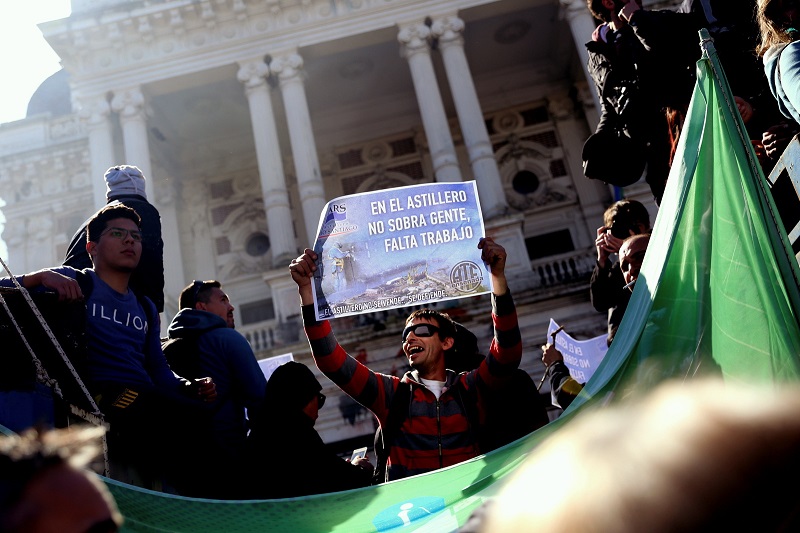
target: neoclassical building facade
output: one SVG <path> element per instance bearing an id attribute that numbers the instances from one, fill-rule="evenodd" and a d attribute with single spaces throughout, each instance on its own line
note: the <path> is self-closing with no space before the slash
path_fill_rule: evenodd
<path id="1" fill-rule="evenodd" d="M 537 380 L 541 374 L 540 351 L 551 316 L 578 339 L 603 334 L 607 318 L 589 305 L 588 278 L 594 263 L 594 240 L 604 210 L 620 192 L 582 176 L 581 147 L 598 120 L 597 98 L 587 76 L 585 46 L 595 24 L 583 0 L 73 0 L 70 17 L 41 24 L 42 33 L 60 57 L 63 70 L 46 80 L 31 100 L 26 119 L 0 126 L 0 185 L 9 268 L 17 274 L 61 263 L 71 235 L 105 200 L 104 171 L 120 163 L 138 165 L 147 177 L 147 196 L 161 213 L 165 251 L 165 324 L 176 314 L 179 291 L 194 279 L 220 279 L 236 307 L 238 329 L 247 335 L 260 358 L 288 352 L 313 367 L 300 325 L 298 297 L 287 271 L 288 261 L 313 243 L 323 205 L 339 195 L 434 181 L 476 180 L 487 231 L 509 250 L 509 278 L 519 307 L 525 345 L 523 365 Z M 365 352 L 369 364 L 379 370 L 401 372 L 405 361 L 398 357 L 400 322 L 407 310 L 335 320 L 334 326 L 347 350 Z M 326 393 L 339 399 L 339 409 L 325 407 L 317 426 L 326 441 L 348 444 L 373 432 L 372 419 L 322 377 Z M 488 343 L 488 301 L 475 298 L 448 304 L 448 309 Z M 656 213 L 643 181 L 622 192 L 646 203 Z"/>

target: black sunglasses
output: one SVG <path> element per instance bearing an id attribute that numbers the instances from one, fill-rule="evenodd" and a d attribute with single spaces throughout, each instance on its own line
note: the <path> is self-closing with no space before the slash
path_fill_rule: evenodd
<path id="1" fill-rule="evenodd" d="M 318 393 L 317 395 L 318 409 L 321 409 L 324 405 L 326 400 L 326 396 L 322 393 Z"/>
<path id="2" fill-rule="evenodd" d="M 205 283 L 204 281 L 197 280 L 193 280 L 192 284 L 193 284 L 192 298 L 195 304 L 197 303 L 197 297 L 200 291 L 203 287 Z"/>
<path id="3" fill-rule="evenodd" d="M 418 337 L 430 337 L 434 335 L 434 333 L 438 332 L 440 328 L 431 324 L 417 324 L 408 326 L 403 330 L 402 337 L 403 341 L 405 342 L 409 334 L 412 332 Z"/>

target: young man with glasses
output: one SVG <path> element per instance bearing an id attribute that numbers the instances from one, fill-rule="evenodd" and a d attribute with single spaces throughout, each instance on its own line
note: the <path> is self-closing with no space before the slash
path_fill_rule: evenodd
<path id="1" fill-rule="evenodd" d="M 107 205 L 123 205 L 134 209 L 141 218 L 140 230 L 143 237 L 141 258 L 137 267 L 131 276 L 130 284 L 140 295 L 148 297 L 156 306 L 159 313 L 164 311 L 164 281 L 163 246 L 160 213 L 146 198 L 146 179 L 140 169 L 131 165 L 118 165 L 108 169 L 105 174 Z M 75 233 L 68 247 L 63 264 L 81 270 L 93 266 L 86 248 L 86 229 L 90 220 L 86 220 Z"/>
<path id="2" fill-rule="evenodd" d="M 176 445 L 193 425 L 201 424 L 206 416 L 204 404 L 212 402 L 217 398 L 214 382 L 206 377 L 189 381 L 172 373 L 161 349 L 159 316 L 152 301 L 135 293 L 128 285 L 141 257 L 143 241 L 138 214 L 132 209 L 118 204 L 101 209 L 87 224 L 87 251 L 92 259 L 93 267 L 81 271 L 65 266 L 38 271 L 17 277 L 17 281 L 27 289 L 56 291 L 60 301 L 86 300 L 86 360 L 80 369 L 87 386 L 110 425 L 109 452 L 112 461 L 134 466 L 135 472 L 129 481 L 149 485 L 164 479 L 166 471 L 180 454 L 170 456 L 160 437 L 164 437 L 168 445 Z M 1 278 L 0 286 L 15 287 L 12 278 Z"/>
<path id="3" fill-rule="evenodd" d="M 180 311 L 176 314 L 168 328 L 168 338 L 162 346 L 172 370 L 187 378 L 210 376 L 216 384 L 217 396 L 217 408 L 213 415 L 211 437 L 206 454 L 205 475 L 193 487 L 193 496 L 223 499 L 234 498 L 241 483 L 241 468 L 246 466 L 242 461 L 245 443 L 250 425 L 258 416 L 263 403 L 267 381 L 246 338 L 235 330 L 234 309 L 227 294 L 221 288 L 221 282 L 214 280 L 196 280 L 183 289 L 179 298 Z"/>
<path id="4" fill-rule="evenodd" d="M 313 307 L 312 279 L 319 257 L 313 250 L 308 249 L 290 264 L 291 275 L 297 285 L 301 301 L 305 328 L 317 366 L 346 393 L 375 414 L 383 429 L 388 424 L 393 400 L 399 391 L 410 388 L 407 406 L 401 406 L 404 413 L 409 413 L 392 434 L 385 480 L 393 480 L 434 470 L 459 463 L 481 454 L 478 442 L 480 428 L 476 426 L 485 408 L 485 398 L 506 384 L 520 362 L 522 349 L 516 311 L 505 277 L 506 250 L 489 237 L 480 240 L 478 246 L 482 251 L 482 259 L 489 268 L 492 284 L 492 322 L 494 326 L 494 336 L 487 358 L 474 370 L 458 374 L 445 368 L 445 351 L 454 347 L 456 331 L 453 321 L 447 314 L 430 309 L 421 309 L 409 315 L 402 337 L 402 348 L 412 369 L 401 378 L 372 371 L 345 352 L 336 340 L 328 321 L 317 322 Z"/>

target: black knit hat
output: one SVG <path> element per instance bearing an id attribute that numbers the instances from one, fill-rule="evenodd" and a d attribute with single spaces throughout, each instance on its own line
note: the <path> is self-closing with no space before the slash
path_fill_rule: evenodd
<path id="1" fill-rule="evenodd" d="M 265 398 L 265 405 L 284 406 L 290 409 L 303 409 L 323 388 L 311 370 L 304 364 L 294 361 L 290 361 L 275 369 L 267 383 Z"/>
<path id="2" fill-rule="evenodd" d="M 454 321 L 455 331 L 453 347 L 445 351 L 445 367 L 459 373 L 466 371 L 470 371 L 478 367 L 485 357 L 479 352 L 477 336 L 464 326 L 464 325 Z"/>

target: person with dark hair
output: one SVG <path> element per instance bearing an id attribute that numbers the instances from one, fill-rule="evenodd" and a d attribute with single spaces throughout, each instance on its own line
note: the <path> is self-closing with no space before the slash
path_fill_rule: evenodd
<path id="1" fill-rule="evenodd" d="M 542 360 L 546 368 L 546 374 L 549 378 L 551 387 L 551 401 L 553 405 L 564 409 L 568 407 L 583 388 L 584 384 L 579 382 L 572 377 L 570 371 L 563 361 L 563 354 L 551 343 L 542 346 Z M 622 291 L 626 291 L 625 308 L 632 292 L 640 271 L 651 235 L 647 233 L 631 234 L 624 240 L 619 248 L 619 259 L 618 266 L 615 266 L 622 278 Z M 614 335 L 622 318 L 621 314 L 614 330 Z M 613 337 L 608 340 L 609 347 Z"/>
<path id="2" fill-rule="evenodd" d="M 235 329 L 234 308 L 218 280 L 195 280 L 182 290 L 179 299 L 181 308 L 168 327 L 168 336 L 162 347 L 172 370 L 187 378 L 211 377 L 216 385 L 217 397 L 216 408 L 212 418 L 207 451 L 204 455 L 202 476 L 192 488 L 194 495 L 203 497 L 226 498 L 234 497 L 241 479 L 240 466 L 250 422 L 256 418 L 262 406 L 267 382 L 247 339 Z"/>
<path id="3" fill-rule="evenodd" d="M 582 156 L 585 176 L 619 186 L 627 186 L 639 180 L 646 169 L 646 179 L 656 203 L 660 205 L 670 167 L 670 126 L 667 120 L 667 108 L 683 109 L 688 105 L 693 85 L 694 56 L 698 55 L 696 31 L 688 19 L 677 19 L 674 12 L 663 10 L 643 10 L 641 0 L 587 0 L 587 5 L 594 17 L 603 22 L 595 30 L 586 46 L 589 55 L 587 69 L 595 84 L 601 105 L 601 116 L 595 132 L 585 143 Z M 651 45 L 654 42 L 669 42 L 670 46 Z M 623 144 L 618 139 L 630 141 Z"/>
<path id="4" fill-rule="evenodd" d="M 23 288 L 55 291 L 61 301 L 85 300 L 87 352 L 80 374 L 112 429 L 108 438 L 110 458 L 125 465 L 134 465 L 137 475 L 142 474 L 142 483 L 155 483 L 174 467 L 179 457 L 164 450 L 174 444 L 173 454 L 180 448 L 179 442 L 188 434 L 188 429 L 204 417 L 204 404 L 216 400 L 214 381 L 207 377 L 187 380 L 172 372 L 161 349 L 159 316 L 151 300 L 129 288 L 129 281 L 140 260 L 143 240 L 137 211 L 122 205 L 110 205 L 100 210 L 87 224 L 87 250 L 94 266 L 80 271 L 68 266 L 46 269 L 16 277 Z M 15 287 L 12 278 L 1 278 L 0 286 Z M 154 433 L 163 436 L 170 446 L 152 437 Z"/>
<path id="5" fill-rule="evenodd" d="M 74 532 L 111 533 L 118 531 L 124 521 L 111 494 L 101 480 L 88 467 L 89 462 L 100 454 L 104 428 L 100 426 L 84 426 L 65 429 L 38 430 L 30 428 L 20 434 L 0 436 L 0 530 L 4 533 L 70 533 Z"/>
<path id="6" fill-rule="evenodd" d="M 326 447 L 314 426 L 326 397 L 321 393 L 322 387 L 312 371 L 302 363 L 291 361 L 276 368 L 268 381 L 261 415 L 256 420 L 248 438 L 245 460 L 248 474 L 245 479 L 245 496 L 250 499 L 275 498 L 285 498 L 353 489 L 370 485 L 373 469 L 366 456 L 351 463 L 342 459 Z"/>
<path id="7" fill-rule="evenodd" d="M 134 209 L 141 218 L 140 228 L 143 238 L 142 252 L 139 264 L 131 275 L 130 284 L 137 292 L 153 301 L 159 314 L 164 311 L 164 281 L 163 246 L 160 213 L 147 199 L 145 187 L 146 179 L 139 168 L 129 165 L 118 165 L 108 169 L 104 176 L 107 188 L 107 205 L 123 205 Z M 63 265 L 80 270 L 91 267 L 92 262 L 86 248 L 87 238 L 87 227 L 91 216 L 75 233 L 67 249 Z"/>
<path id="8" fill-rule="evenodd" d="M 597 237 L 595 243 L 597 251 L 597 261 L 590 280 L 590 296 L 593 307 L 599 312 L 608 313 L 608 346 L 612 342 L 624 314 L 631 292 L 624 288 L 625 282 L 618 263 L 610 260 L 611 255 L 617 253 L 624 240 L 628 237 L 635 234 L 650 233 L 650 215 L 645 206 L 636 200 L 622 199 L 611 205 L 604 213 L 604 224 L 597 229 Z"/>
<path id="9" fill-rule="evenodd" d="M 547 407 L 539 393 L 535 382 L 525 370 L 517 367 L 506 385 L 486 397 L 486 413 L 480 427 L 480 448 L 483 453 L 487 453 L 531 433 L 549 422 Z M 460 323 L 455 322 L 456 330 L 454 346 L 444 353 L 446 368 L 460 374 L 477 369 L 486 357 L 479 352 L 477 337 Z"/>
<path id="10" fill-rule="evenodd" d="M 384 448 L 390 453 L 383 481 L 398 479 L 450 466 L 474 457 L 481 453 L 476 422 L 485 411 L 485 398 L 508 383 L 511 375 L 521 362 L 522 346 L 516 311 L 505 275 L 506 250 L 487 236 L 477 243 L 490 273 L 492 288 L 492 320 L 494 335 L 488 355 L 475 370 L 458 374 L 446 368 L 444 354 L 455 342 L 455 327 L 452 319 L 445 313 L 426 308 L 415 311 L 408 317 L 402 336 L 402 349 L 412 369 L 401 378 L 373 371 L 350 355 L 338 344 L 328 321 L 317 322 L 314 310 L 314 298 L 311 282 L 320 257 L 310 248 L 290 263 L 289 269 L 293 280 L 298 286 L 306 334 L 317 366 L 345 392 L 373 413 L 389 438 Z M 396 429 L 390 422 L 397 410 L 414 415 L 405 417 Z M 401 402 L 395 402 L 395 397 L 408 399 Z"/>

